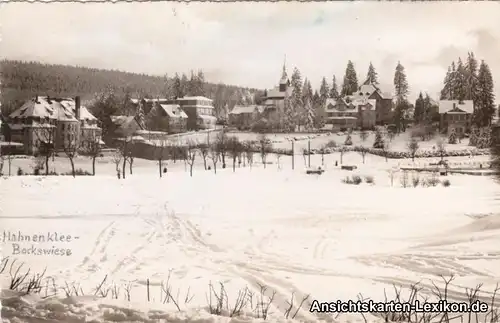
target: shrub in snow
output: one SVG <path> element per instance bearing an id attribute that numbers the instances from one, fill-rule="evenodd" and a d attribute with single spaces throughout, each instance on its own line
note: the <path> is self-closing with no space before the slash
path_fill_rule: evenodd
<path id="1" fill-rule="evenodd" d="M 483 149 L 491 147 L 491 129 L 490 129 L 486 127 L 485 128 L 481 128 L 479 131 L 479 137 L 477 138 L 476 147 L 476 148 L 481 149 Z"/>
<path id="2" fill-rule="evenodd" d="M 471 132 L 469 138 L 469 145 L 472 146 L 476 146 L 478 140 L 479 134 L 479 130 L 475 127 L 474 126 L 471 130 Z"/>
<path id="3" fill-rule="evenodd" d="M 409 151 L 410 155 L 413 161 L 416 156 L 417 152 L 419 148 L 419 144 L 417 139 L 412 137 L 408 143 L 407 147 Z"/>
<path id="4" fill-rule="evenodd" d="M 361 177 L 357 175 L 350 176 L 352 177 L 347 176 L 341 181 L 346 184 L 359 185 L 362 181 Z"/>
<path id="5" fill-rule="evenodd" d="M 25 175 L 24 174 L 24 172 L 22 168 L 20 167 L 18 167 L 17 174 L 19 176 Z"/>
<path id="6" fill-rule="evenodd" d="M 377 129 L 375 133 L 375 138 L 373 146 L 373 148 L 379 149 L 383 148 L 384 144 L 384 141 L 381 130 L 379 129 Z"/>
<path id="7" fill-rule="evenodd" d="M 352 178 L 353 182 L 355 185 L 359 185 L 362 181 L 361 177 L 357 175 L 353 175 Z"/>
<path id="8" fill-rule="evenodd" d="M 412 183 L 413 187 L 417 187 L 420 183 L 420 176 L 418 172 L 414 172 L 412 176 Z"/>
<path id="9" fill-rule="evenodd" d="M 438 185 L 440 181 L 438 177 L 436 172 L 433 172 L 431 176 L 430 177 L 426 179 L 426 183 L 428 187 L 429 186 L 434 187 Z"/>
<path id="10" fill-rule="evenodd" d="M 349 133 L 346 138 L 344 144 L 344 145 L 349 146 L 353 145 L 352 144 L 352 138 L 350 133 Z"/>
<path id="11" fill-rule="evenodd" d="M 336 144 L 335 140 L 330 140 L 326 143 L 325 147 L 330 148 L 336 148 L 337 146 L 337 142 Z"/>
<path id="12" fill-rule="evenodd" d="M 444 179 L 446 180 L 443 180 L 442 185 L 445 187 L 449 187 L 451 183 L 450 182 L 448 179 Z"/>
<path id="13" fill-rule="evenodd" d="M 454 130 L 452 131 L 451 132 L 449 136 L 448 143 L 451 144 L 456 144 L 457 142 L 457 136 L 455 131 Z"/>
<path id="14" fill-rule="evenodd" d="M 368 175 L 363 178 L 365 178 L 365 182 L 369 184 L 374 184 L 374 177 L 370 175 Z"/>

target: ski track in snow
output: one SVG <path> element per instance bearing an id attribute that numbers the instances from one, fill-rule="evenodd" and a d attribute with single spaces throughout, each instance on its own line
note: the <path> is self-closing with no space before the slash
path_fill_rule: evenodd
<path id="1" fill-rule="evenodd" d="M 155 213 L 158 205 L 153 205 L 154 197 L 143 203 L 152 210 L 137 210 L 124 214 L 108 215 L 99 219 L 97 215 L 60 215 L 60 218 L 92 218 L 92 231 L 96 234 L 86 255 L 77 255 L 83 259 L 66 270 L 66 275 L 80 276 L 80 281 L 102 278 L 107 274 L 118 280 L 133 276 L 144 278 L 151 274 L 165 274 L 169 267 L 176 267 L 175 273 L 181 277 L 189 275 L 191 266 L 213 273 L 223 273 L 242 280 L 257 293 L 261 286 L 267 286 L 266 297 L 275 291 L 275 303 L 283 312 L 293 292 L 298 302 L 311 291 L 308 285 L 299 286 L 298 276 L 311 276 L 327 279 L 340 278 L 355 279 L 389 286 L 393 284 L 408 287 L 416 283 L 415 277 L 421 277 L 420 286 L 433 289 L 434 283 L 442 287 L 439 275 L 449 275 L 492 282 L 498 279 L 498 273 L 475 263 L 492 260 L 500 263 L 500 253 L 497 249 L 500 232 L 500 215 L 495 213 L 461 214 L 456 225 L 451 217 L 436 223 L 426 213 L 421 224 L 408 216 L 398 214 L 385 206 L 372 206 L 369 202 L 356 204 L 351 201 L 335 200 L 335 208 L 325 215 L 309 213 L 307 207 L 297 202 L 297 215 L 255 220 L 270 222 L 245 228 L 248 218 L 229 218 L 219 224 L 205 225 L 204 208 L 197 213 L 191 209 L 182 213 L 175 213 L 175 208 Z M 464 285 L 451 283 L 448 291 L 449 299 L 465 301 Z M 235 250 L 230 249 L 231 241 L 223 241 L 225 230 L 231 231 L 232 227 L 242 230 L 241 241 L 234 241 Z M 329 321 L 331 316 L 309 312 L 304 303 L 305 311 L 299 311 L 299 320 L 319 319 Z M 500 210 L 496 195 L 480 200 L 492 209 Z M 376 241 L 390 247 L 386 250 L 377 250 L 369 244 Z M 192 260 L 192 264 L 177 264 L 176 253 L 182 253 L 181 260 Z M 414 223 L 423 227 L 413 231 L 409 227 Z M 273 201 L 265 207 L 285 202 Z M 405 237 L 404 232 L 412 231 L 412 236 Z M 51 220 L 46 216 L 30 217 Z M 390 229 L 388 224 L 400 220 Z M 243 235 L 251 233 L 247 241 Z M 294 242 L 296 231 L 299 241 Z M 487 295 L 480 297 L 489 301 Z M 392 230 L 385 235 L 383 230 Z M 239 238 L 237 234 L 228 238 Z M 188 286 L 193 282 L 182 282 Z M 288 238 L 291 247 L 287 249 Z"/>
<path id="2" fill-rule="evenodd" d="M 272 251 L 273 230 L 235 259 L 224 249 L 208 241 L 199 227 L 189 220 L 189 214 L 169 214 L 142 218 L 149 230 L 141 233 L 135 248 L 110 271 L 112 275 L 120 272 L 125 273 L 162 257 L 148 248 L 164 248 L 174 244 L 191 258 L 204 258 L 206 266 L 214 271 L 225 271 L 246 281 L 249 286 L 258 291 L 261 285 L 269 288 L 264 294 L 269 297 L 275 291 L 275 300 L 279 309 L 284 310 L 293 291 L 298 301 L 307 294 L 282 276 L 287 273 L 307 275 L 358 278 L 367 278 L 362 275 L 358 275 L 293 262 Z M 437 255 L 425 252 L 425 248 L 449 246 L 472 240 L 465 233 L 471 234 L 471 230 L 462 230 L 463 234 L 453 238 L 445 236 L 439 237 L 432 242 L 417 244 L 398 253 L 366 255 L 350 257 L 365 265 L 408 270 L 427 276 L 452 275 L 464 276 L 471 275 L 495 278 L 490 274 L 460 263 L 464 261 L 487 259 L 500 259 L 500 252 L 493 252 L 486 254 L 463 253 L 459 255 Z M 118 222 L 113 220 L 98 234 L 91 252 L 78 267 L 81 271 L 86 266 L 91 272 L 94 264 L 91 259 L 101 263 L 107 260 L 107 247 L 116 235 Z M 311 249 L 313 259 L 319 260 L 328 258 L 330 246 L 335 244 L 335 240 L 328 236 L 328 228 L 326 232 L 317 238 Z M 410 287 L 416 281 L 399 277 L 370 277 L 373 281 Z M 450 299 L 466 301 L 462 286 L 450 286 L 449 295 Z M 430 282 L 420 282 L 420 286 L 431 289 L 435 286 Z M 306 320 L 311 318 L 307 310 L 300 312 L 301 318 Z M 473 239 L 474 241 L 487 240 L 493 237 L 491 235 Z M 317 314 L 316 318 L 328 319 L 328 315 Z M 474 223 L 465 227 L 471 227 Z"/>

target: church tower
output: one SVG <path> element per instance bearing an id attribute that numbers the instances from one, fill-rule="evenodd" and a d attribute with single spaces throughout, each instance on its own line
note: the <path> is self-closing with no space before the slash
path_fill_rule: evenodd
<path id="1" fill-rule="evenodd" d="M 285 57 L 284 63 L 283 65 L 282 74 L 279 85 L 279 91 L 281 92 L 285 92 L 287 89 L 289 85 L 289 80 L 287 75 L 286 66 L 286 55 Z"/>

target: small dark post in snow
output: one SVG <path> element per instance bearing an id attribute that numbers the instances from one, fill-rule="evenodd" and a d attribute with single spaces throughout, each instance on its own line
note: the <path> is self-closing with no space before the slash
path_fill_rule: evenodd
<path id="1" fill-rule="evenodd" d="M 310 167 L 311 163 L 310 165 L 311 156 L 310 141 L 309 139 L 308 144 L 308 167 Z"/>
<path id="2" fill-rule="evenodd" d="M 294 170 L 294 154 L 295 156 L 294 151 L 294 142 L 293 140 L 291 141 L 292 145 L 292 170 Z"/>

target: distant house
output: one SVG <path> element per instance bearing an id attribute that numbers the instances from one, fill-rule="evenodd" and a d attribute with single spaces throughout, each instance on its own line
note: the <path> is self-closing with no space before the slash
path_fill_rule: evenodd
<path id="1" fill-rule="evenodd" d="M 23 143 L 25 154 L 37 154 L 44 145 L 51 145 L 57 151 L 75 145 L 81 150 L 91 144 L 96 143 L 103 144 L 101 139 L 102 131 L 98 125 L 98 121 L 85 107 L 81 106 L 80 97 L 73 98 L 62 98 L 40 97 L 36 97 L 24 103 L 21 107 L 10 114 L 8 118 L 9 137 L 7 140 L 15 142 Z"/>
<path id="2" fill-rule="evenodd" d="M 333 129 L 343 131 L 350 129 L 360 128 L 365 129 L 373 129 L 376 124 L 376 100 L 370 99 L 364 99 L 366 98 L 352 100 L 348 97 L 344 99 L 333 99 L 331 98 L 327 99 L 325 108 L 326 116 L 326 123 L 331 124 Z"/>
<path id="3" fill-rule="evenodd" d="M 258 120 L 261 115 L 266 109 L 262 106 L 252 105 L 250 106 L 235 106 L 229 114 L 229 125 L 236 127 L 241 130 L 245 129 L 245 130 L 250 128 L 254 122 L 258 121 Z"/>
<path id="4" fill-rule="evenodd" d="M 387 124 L 392 121 L 392 113 L 393 103 L 391 94 L 382 92 L 378 86 L 367 81 L 357 89 L 359 90 L 348 97 L 346 97 L 352 101 L 361 100 L 373 100 L 376 102 L 375 113 L 375 121 L 377 125 Z"/>
<path id="5" fill-rule="evenodd" d="M 173 103 L 179 104 L 181 108 L 186 114 L 188 116 L 187 125 L 187 130 L 211 129 L 215 129 L 217 119 L 215 116 L 215 109 L 213 105 L 213 100 L 205 97 L 199 96 L 194 96 L 192 97 L 185 97 L 176 99 Z"/>
<path id="6" fill-rule="evenodd" d="M 328 98 L 325 105 L 326 119 L 326 124 L 331 124 L 333 129 L 343 131 L 356 128 L 358 121 L 358 111 L 356 106 L 347 102 L 343 99 L 336 99 Z"/>
<path id="7" fill-rule="evenodd" d="M 161 101 L 157 101 L 152 107 L 149 112 L 148 119 L 151 120 L 149 124 L 149 130 L 158 131 L 162 131 L 170 133 L 178 133 L 187 131 L 187 125 L 188 117 L 186 113 L 182 110 L 179 104 L 172 104 L 161 103 Z"/>
<path id="8" fill-rule="evenodd" d="M 474 111 L 474 105 L 472 100 L 461 101 L 455 100 L 440 100 L 438 103 L 439 107 L 440 123 L 440 131 L 449 133 L 454 130 L 458 134 L 463 134 L 469 130 L 471 125 L 472 115 Z"/>
<path id="9" fill-rule="evenodd" d="M 140 130 L 144 130 L 139 121 L 138 121 L 136 116 L 126 116 L 120 115 L 118 116 L 111 116 L 111 120 L 114 126 L 113 137 L 118 138 L 122 138 L 129 137 L 133 135 Z"/>

